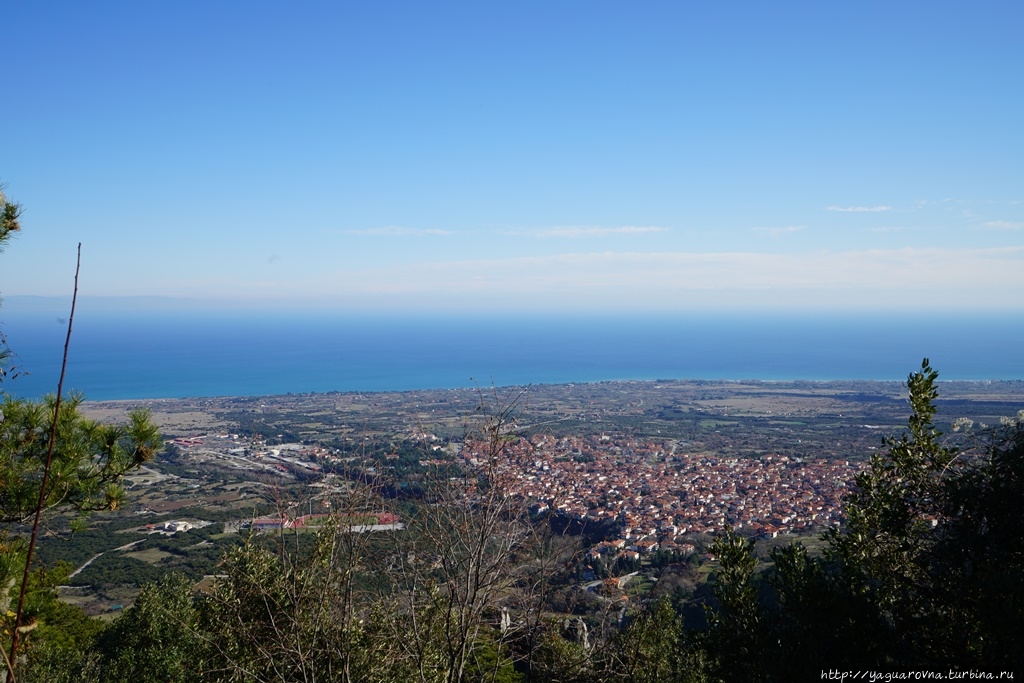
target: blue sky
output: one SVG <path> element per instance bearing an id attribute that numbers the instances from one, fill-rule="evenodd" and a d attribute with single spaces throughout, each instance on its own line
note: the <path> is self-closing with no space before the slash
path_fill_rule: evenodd
<path id="1" fill-rule="evenodd" d="M 1020 312 L 1024 307 L 1024 58 L 1024 5 L 1015 2 L 383 3 L 15 3 L 4 8 L 4 105 L 0 110 L 0 174 L 10 197 L 24 204 L 23 232 L 0 258 L 0 290 L 6 297 L 64 295 L 70 290 L 75 244 L 83 242 L 82 294 L 89 296 L 157 296 L 189 299 L 199 305 L 397 311 L 802 310 L 977 309 Z"/>

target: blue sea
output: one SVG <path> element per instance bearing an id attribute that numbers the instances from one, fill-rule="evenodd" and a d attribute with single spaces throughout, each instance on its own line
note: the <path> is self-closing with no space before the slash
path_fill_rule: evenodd
<path id="1" fill-rule="evenodd" d="M 668 378 L 759 380 L 905 379 L 927 355 L 943 379 L 1024 379 L 1024 317 L 1017 315 L 784 315 L 694 314 L 656 315 L 360 316 L 320 313 L 177 311 L 134 313 L 83 310 L 75 316 L 65 387 L 94 400 L 272 394 L 338 391 L 375 391 Z M 56 391 L 67 317 L 56 311 L 11 309 L 5 305 L 0 316 L 20 376 L 4 381 L 2 390 L 23 398 Z"/>

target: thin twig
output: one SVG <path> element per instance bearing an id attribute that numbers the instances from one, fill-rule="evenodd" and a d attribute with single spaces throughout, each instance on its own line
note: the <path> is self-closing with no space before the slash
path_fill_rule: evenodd
<path id="1" fill-rule="evenodd" d="M 30 541 L 27 554 L 12 637 L 8 666 L 12 668 L 16 657 L 16 650 L 29 577 L 32 559 L 42 512 L 45 506 L 46 490 L 54 452 L 59 414 L 64 382 L 74 314 L 77 298 L 81 250 L 81 243 L 78 244 L 72 303 L 68 324 L 61 369 L 54 409 L 54 416 L 49 438 L 48 449 Z M 10 669 L 13 677 L 13 668 Z"/>
<path id="2" fill-rule="evenodd" d="M 5 662 L 7 667 L 9 679 L 2 679 L 7 681 L 7 683 L 16 683 L 16 678 L 12 662 L 5 651 L 0 647 L 0 654 L 3 654 Z"/>

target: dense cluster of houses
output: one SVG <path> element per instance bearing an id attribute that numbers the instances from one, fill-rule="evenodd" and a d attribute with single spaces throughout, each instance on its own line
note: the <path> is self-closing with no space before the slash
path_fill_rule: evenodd
<path id="1" fill-rule="evenodd" d="M 632 558 L 660 550 L 688 553 L 693 549 L 679 537 L 720 532 L 727 526 L 750 535 L 769 537 L 818 529 L 839 523 L 842 500 L 861 465 L 842 460 L 800 459 L 778 454 L 752 458 L 723 457 L 710 453 L 689 453 L 673 442 L 662 443 L 616 434 L 558 437 L 540 434 L 507 442 L 496 467 L 512 493 L 526 497 L 538 512 L 550 509 L 593 521 L 616 520 L 622 529 L 622 537 L 593 548 L 592 554 Z M 283 469 L 320 470 L 315 461 L 328 462 L 338 458 L 323 448 L 289 444 L 271 448 L 260 442 L 241 444 L 235 434 L 175 440 L 177 445 L 194 451 L 212 450 Z M 469 442 L 459 455 L 469 466 L 480 466 L 491 451 L 487 444 Z M 272 518 L 257 520 L 252 525 L 258 529 L 297 527 L 313 521 L 313 517 L 290 520 Z M 211 448 L 210 439 L 231 445 Z M 384 520 L 373 526 L 390 527 L 394 520 Z M 450 460 L 437 460 L 435 464 L 450 464 Z"/>
<path id="2" fill-rule="evenodd" d="M 841 460 L 803 460 L 780 455 L 769 455 L 758 458 L 725 458 L 706 453 L 684 453 L 674 444 L 662 444 L 623 436 L 602 434 L 591 437 L 538 435 L 509 444 L 498 467 L 515 492 L 533 502 L 537 510 L 556 509 L 567 514 L 597 521 L 612 519 L 622 522 L 623 535 L 608 547 L 600 546 L 594 550 L 603 555 L 613 551 L 638 556 L 658 550 L 689 550 L 676 540 L 678 536 L 721 532 L 727 525 L 741 532 L 767 537 L 822 528 L 839 523 L 842 501 L 861 465 Z M 461 453 L 470 465 L 480 465 L 487 452 L 485 444 L 472 444 Z"/>

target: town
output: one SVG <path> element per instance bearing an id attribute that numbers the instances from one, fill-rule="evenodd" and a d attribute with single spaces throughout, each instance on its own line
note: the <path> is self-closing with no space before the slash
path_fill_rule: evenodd
<path id="1" fill-rule="evenodd" d="M 726 527 L 774 538 L 780 533 L 804 532 L 838 523 L 841 500 L 859 468 L 848 461 L 804 460 L 771 454 L 757 459 L 722 458 L 679 451 L 676 444 L 667 445 L 604 434 L 596 437 L 553 437 L 541 435 L 508 445 L 510 460 L 500 468 L 516 473 L 514 492 L 536 502 L 538 512 L 549 508 L 590 520 L 621 519 L 624 539 L 644 539 L 635 545 L 647 551 L 670 547 L 678 535 L 721 532 Z M 466 456 L 472 465 L 478 451 Z"/>

